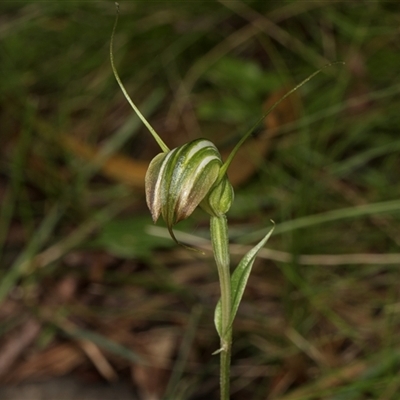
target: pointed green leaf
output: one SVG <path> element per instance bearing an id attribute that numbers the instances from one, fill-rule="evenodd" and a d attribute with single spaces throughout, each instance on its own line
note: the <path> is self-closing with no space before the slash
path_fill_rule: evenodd
<path id="1" fill-rule="evenodd" d="M 232 306 L 231 319 L 230 324 L 232 324 L 235 317 L 244 292 L 252 267 L 256 257 L 259 250 L 263 247 L 270 237 L 274 229 L 274 226 L 263 239 L 252 249 L 243 257 L 238 266 L 233 273 L 231 278 L 232 302 Z"/>
<path id="2" fill-rule="evenodd" d="M 219 300 L 216 306 L 214 314 L 214 322 L 215 326 L 220 338 L 222 338 L 222 317 L 221 300 Z"/>

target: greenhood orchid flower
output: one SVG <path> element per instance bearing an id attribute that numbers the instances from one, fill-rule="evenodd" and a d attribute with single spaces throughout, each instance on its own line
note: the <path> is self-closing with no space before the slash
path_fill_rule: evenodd
<path id="1" fill-rule="evenodd" d="M 173 225 L 190 216 L 197 206 L 201 205 L 210 215 L 218 216 L 226 213 L 230 207 L 233 199 L 233 190 L 225 174 L 221 180 L 217 180 L 223 163 L 219 152 L 213 143 L 205 139 L 198 139 L 165 153 L 158 154 L 150 163 L 145 180 L 146 200 L 154 222 L 156 222 L 161 214 L 165 221 L 172 237 L 176 240 L 172 230 Z"/>

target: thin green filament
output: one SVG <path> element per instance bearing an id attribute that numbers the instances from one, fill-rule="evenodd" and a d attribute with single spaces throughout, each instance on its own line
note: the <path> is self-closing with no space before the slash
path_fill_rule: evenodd
<path id="1" fill-rule="evenodd" d="M 136 106 L 131 99 L 124 86 L 120 78 L 114 63 L 113 49 L 113 45 L 116 27 L 118 22 L 119 14 L 119 4 L 115 2 L 117 13 L 115 21 L 112 32 L 110 44 L 110 59 L 113 72 L 116 79 L 124 95 L 128 102 L 141 120 L 148 129 L 164 153 L 171 151 L 154 129 L 149 123 Z"/>
<path id="2" fill-rule="evenodd" d="M 229 166 L 237 152 L 242 145 L 255 129 L 264 119 L 268 115 L 284 100 L 290 95 L 318 74 L 324 69 L 331 66 L 338 64 L 345 64 L 341 61 L 336 61 L 338 62 L 333 62 L 326 65 L 320 69 L 316 71 L 301 82 L 288 92 L 268 109 L 266 113 L 265 112 L 240 140 L 234 148 L 221 168 L 218 179 L 221 180 L 225 174 Z"/>

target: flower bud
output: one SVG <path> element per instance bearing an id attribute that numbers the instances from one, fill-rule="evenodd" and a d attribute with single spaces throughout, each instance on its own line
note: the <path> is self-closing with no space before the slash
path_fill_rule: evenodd
<path id="1" fill-rule="evenodd" d="M 230 208 L 233 201 L 234 195 L 233 188 L 226 175 L 225 175 L 220 182 L 216 184 L 211 188 L 209 192 L 200 204 L 201 207 L 210 215 L 218 217 L 222 215 L 227 213 Z"/>
<path id="2" fill-rule="evenodd" d="M 213 143 L 204 139 L 198 139 L 167 152 L 157 155 L 150 163 L 145 180 L 146 200 L 154 222 L 162 215 L 173 238 L 172 226 L 191 215 L 194 210 L 206 197 L 211 196 L 201 205 L 212 215 L 219 215 L 230 206 L 232 188 L 225 177 L 214 189 L 213 187 L 217 180 L 222 163 L 221 155 Z M 224 193 L 229 193 L 230 201 L 217 202 L 222 198 L 227 197 Z"/>

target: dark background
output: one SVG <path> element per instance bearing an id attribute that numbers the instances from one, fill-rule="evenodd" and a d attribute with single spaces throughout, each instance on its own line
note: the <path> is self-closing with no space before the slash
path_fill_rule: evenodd
<path id="1" fill-rule="evenodd" d="M 202 136 L 214 141 L 224 156 L 265 110 L 284 93 L 323 65 L 338 60 L 347 63 L 326 68 L 269 115 L 244 147 L 229 172 L 237 195 L 228 215 L 232 242 L 232 266 L 276 221 L 276 231 L 257 260 L 235 322 L 232 367 L 232 399 L 328 400 L 398 399 L 400 296 L 398 287 L 400 258 L 399 202 L 400 146 L 400 8 L 397 2 L 363 1 L 185 1 L 160 1 L 120 1 L 121 15 L 115 38 L 115 63 L 131 97 L 170 148 Z M 113 76 L 109 59 L 109 42 L 116 11 L 113 1 L 1 1 L 0 12 L 0 395 L 32 400 L 34 395 L 10 394 L 9 385 L 51 380 L 78 386 L 83 399 L 85 388 L 100 387 L 104 397 L 118 398 L 108 392 L 118 380 L 121 395 L 149 399 L 218 399 L 218 357 L 210 355 L 219 345 L 213 323 L 213 310 L 219 295 L 217 275 L 209 247 L 208 216 L 200 210 L 175 228 L 179 240 L 206 249 L 203 257 L 174 244 L 161 221 L 154 227 L 144 199 L 144 176 L 148 163 L 160 150 L 127 103 Z"/>

